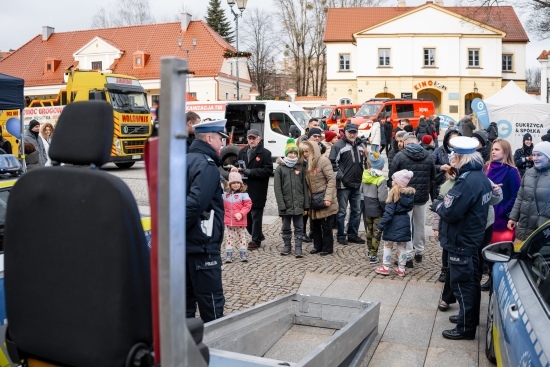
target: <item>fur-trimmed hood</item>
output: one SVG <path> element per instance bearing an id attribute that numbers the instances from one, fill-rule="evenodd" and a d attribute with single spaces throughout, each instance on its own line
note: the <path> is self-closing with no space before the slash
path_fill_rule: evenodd
<path id="1" fill-rule="evenodd" d="M 416 190 L 412 187 L 408 186 L 404 188 L 400 188 L 399 192 L 401 193 L 399 194 L 415 194 Z"/>

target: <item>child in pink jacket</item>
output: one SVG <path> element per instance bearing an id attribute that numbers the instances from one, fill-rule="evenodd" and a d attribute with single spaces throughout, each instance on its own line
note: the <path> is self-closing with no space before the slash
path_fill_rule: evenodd
<path id="1" fill-rule="evenodd" d="M 230 172 L 227 186 L 223 196 L 225 213 L 224 216 L 224 223 L 226 227 L 226 263 L 231 263 L 233 260 L 233 249 L 239 243 L 239 255 L 242 262 L 247 262 L 247 240 L 246 236 L 247 216 L 252 206 L 252 202 L 246 190 L 246 186 L 243 182 L 240 173 L 236 172 Z"/>

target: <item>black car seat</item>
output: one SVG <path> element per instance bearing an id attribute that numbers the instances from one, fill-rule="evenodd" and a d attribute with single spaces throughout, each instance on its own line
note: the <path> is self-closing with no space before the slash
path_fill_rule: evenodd
<path id="1" fill-rule="evenodd" d="M 5 224 L 5 290 L 8 327 L 6 335 L 9 354 L 13 361 L 26 363 L 35 360 L 58 366 L 106 367 L 151 366 L 152 330 L 149 251 L 141 224 L 137 205 L 131 192 L 123 181 L 99 168 L 108 161 L 113 141 L 113 109 L 105 101 L 87 101 L 68 104 L 60 116 L 49 152 L 52 161 L 67 165 L 38 168 L 23 175 L 15 184 L 10 195 Z"/>

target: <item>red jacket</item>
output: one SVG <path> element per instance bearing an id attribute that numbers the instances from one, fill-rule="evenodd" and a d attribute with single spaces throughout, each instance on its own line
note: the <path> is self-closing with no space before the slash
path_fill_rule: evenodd
<path id="1" fill-rule="evenodd" d="M 232 226 L 247 227 L 247 215 L 250 211 L 252 207 L 252 202 L 249 197 L 248 193 L 237 192 L 229 193 L 223 193 L 224 208 L 225 212 L 224 217 L 224 224 L 227 226 Z M 238 220 L 234 217 L 237 212 L 242 214 L 241 220 Z"/>

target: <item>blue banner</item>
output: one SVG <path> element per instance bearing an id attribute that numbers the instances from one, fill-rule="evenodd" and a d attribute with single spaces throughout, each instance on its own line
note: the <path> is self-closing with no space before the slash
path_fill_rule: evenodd
<path id="1" fill-rule="evenodd" d="M 477 119 L 480 123 L 485 130 L 489 127 L 490 121 L 488 111 L 486 105 L 483 101 L 483 100 L 479 98 L 475 98 L 471 103 L 471 107 L 473 111 L 476 115 Z"/>
<path id="2" fill-rule="evenodd" d="M 452 117 L 445 115 L 438 115 L 438 116 L 440 119 L 440 128 L 443 129 L 448 129 L 449 127 L 449 122 L 452 121 L 454 122 L 454 125 L 456 129 L 458 125 L 457 123 Z"/>

